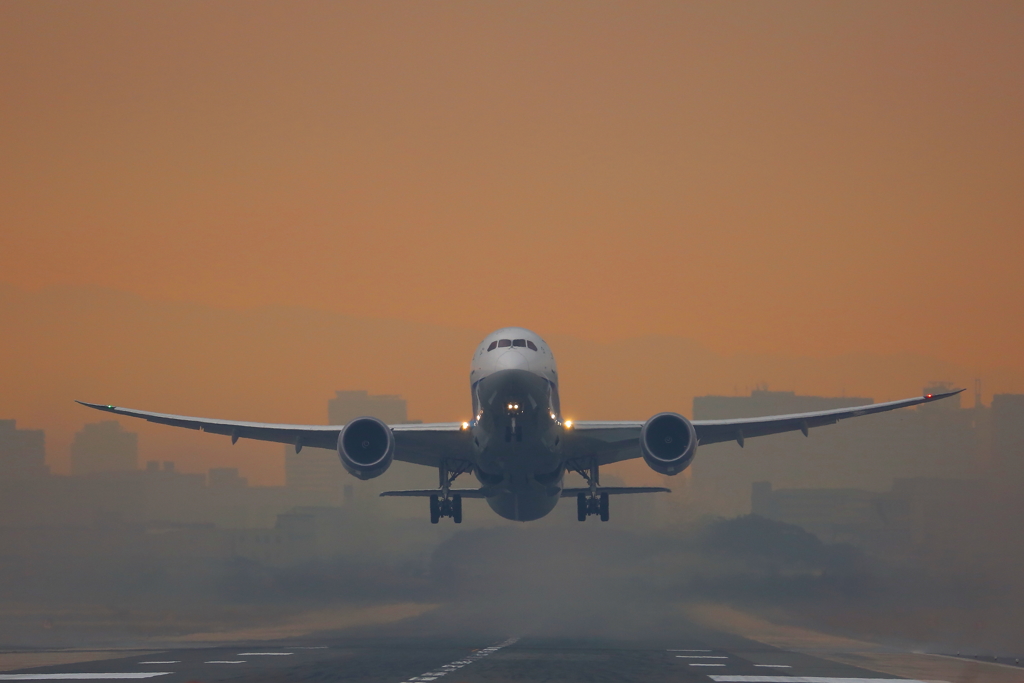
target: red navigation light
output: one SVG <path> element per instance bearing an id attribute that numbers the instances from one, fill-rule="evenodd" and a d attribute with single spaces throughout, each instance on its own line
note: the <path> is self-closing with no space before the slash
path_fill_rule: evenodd
<path id="1" fill-rule="evenodd" d="M 926 399 L 930 399 L 933 398 L 933 394 L 926 394 L 925 397 Z"/>

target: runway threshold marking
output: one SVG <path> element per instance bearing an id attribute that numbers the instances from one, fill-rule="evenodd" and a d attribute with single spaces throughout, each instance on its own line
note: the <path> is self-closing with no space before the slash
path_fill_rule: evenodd
<path id="1" fill-rule="evenodd" d="M 888 678 L 862 678 L 840 677 L 791 676 L 710 675 L 710 678 L 718 683 L 898 683 L 928 683 L 924 681 L 910 679 Z"/>
<path id="2" fill-rule="evenodd" d="M 515 637 L 507 640 L 494 646 L 474 651 L 466 657 L 442 666 L 430 672 L 407 679 L 404 683 L 428 683 L 468 665 L 480 660 L 501 649 L 517 642 L 519 638 Z"/>
<path id="3" fill-rule="evenodd" d="M 101 680 L 124 679 L 142 679 L 170 674 L 174 672 L 119 672 L 117 673 L 71 673 L 31 674 L 0 674 L 0 681 L 58 680 Z"/>

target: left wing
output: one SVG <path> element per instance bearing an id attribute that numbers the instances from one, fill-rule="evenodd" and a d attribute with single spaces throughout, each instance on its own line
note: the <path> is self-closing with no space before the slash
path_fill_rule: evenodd
<path id="1" fill-rule="evenodd" d="M 807 436 L 809 428 L 835 424 L 840 420 L 913 406 L 943 399 L 960 393 L 962 390 L 934 394 L 883 403 L 848 408 L 784 415 L 734 419 L 693 421 L 699 445 L 730 441 L 735 441 L 742 447 L 747 438 L 800 430 Z M 574 423 L 570 432 L 565 435 L 566 446 L 572 449 L 574 458 L 596 457 L 598 464 L 606 464 L 640 457 L 639 438 L 644 421 L 584 421 Z"/>
<path id="2" fill-rule="evenodd" d="M 242 438 L 295 445 L 296 453 L 306 446 L 336 450 L 339 435 L 344 426 L 292 425 L 222 420 L 165 414 L 76 401 L 82 405 L 118 415 L 143 419 L 156 423 L 230 436 L 233 443 Z M 402 424 L 388 425 L 396 437 L 395 460 L 434 467 L 439 467 L 443 459 L 470 461 L 472 454 L 468 434 L 462 430 L 460 423 L 435 423 L 431 424 Z"/>

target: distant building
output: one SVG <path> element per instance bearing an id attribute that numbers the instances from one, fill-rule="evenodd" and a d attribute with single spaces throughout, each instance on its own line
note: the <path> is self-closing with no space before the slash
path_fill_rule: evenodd
<path id="1" fill-rule="evenodd" d="M 1024 483 L 1024 394 L 995 394 L 991 405 L 993 472 L 1006 485 L 1018 488 Z"/>
<path id="2" fill-rule="evenodd" d="M 697 420 L 743 418 L 837 409 L 875 403 L 873 399 L 864 397 L 825 397 L 797 395 L 790 391 L 770 391 L 763 389 L 754 389 L 749 396 L 702 396 L 693 398 L 693 417 Z"/>
<path id="3" fill-rule="evenodd" d="M 373 395 L 364 390 L 357 391 L 337 391 L 335 398 L 328 400 L 328 422 L 332 425 L 343 425 L 356 418 L 364 416 L 370 416 L 375 417 L 389 424 L 407 423 L 407 405 L 405 400 L 396 395 Z"/>
<path id="4" fill-rule="evenodd" d="M 15 420 L 0 420 L 0 478 L 8 480 L 44 476 L 49 475 L 49 469 L 45 463 L 45 435 L 43 430 L 17 430 Z"/>
<path id="5" fill-rule="evenodd" d="M 857 489 L 836 489 L 826 488 L 773 490 L 771 482 L 755 482 L 752 487 L 751 500 L 751 513 L 774 520 L 799 526 L 817 535 L 824 540 L 835 540 L 851 532 L 855 532 L 881 523 L 876 503 L 878 493 Z"/>
<path id="6" fill-rule="evenodd" d="M 978 410 L 959 408 L 952 398 L 949 406 L 933 410 L 907 409 L 860 417 L 810 430 L 808 438 L 797 432 L 747 439 L 743 448 L 732 442 L 699 447 L 692 468 L 692 488 L 695 504 L 704 511 L 720 514 L 740 514 L 750 509 L 751 484 L 766 480 L 783 489 L 856 489 L 879 492 L 889 489 L 894 479 L 921 477 L 960 479 L 978 476 Z M 758 389 L 749 396 L 707 396 L 694 398 L 694 419 L 725 419 L 826 410 L 874 403 L 871 398 L 798 396 L 792 392 L 777 392 Z"/>
<path id="7" fill-rule="evenodd" d="M 105 421 L 97 423 L 86 424 L 82 430 L 77 433 L 71 447 L 72 474 L 80 476 L 104 472 L 116 472 L 135 471 L 138 467 L 138 434 L 124 431 L 118 421 Z"/>

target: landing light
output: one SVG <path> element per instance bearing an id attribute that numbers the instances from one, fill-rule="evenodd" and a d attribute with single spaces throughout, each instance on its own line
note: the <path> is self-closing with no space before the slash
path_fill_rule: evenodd
<path id="1" fill-rule="evenodd" d="M 462 422 L 461 425 L 461 429 L 463 430 L 467 430 L 469 427 L 469 423 L 467 422 Z"/>
<path id="2" fill-rule="evenodd" d="M 566 420 L 564 424 L 566 429 L 572 429 L 573 425 L 573 421 L 571 420 Z"/>

